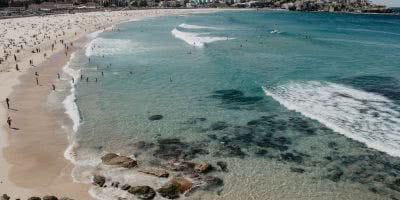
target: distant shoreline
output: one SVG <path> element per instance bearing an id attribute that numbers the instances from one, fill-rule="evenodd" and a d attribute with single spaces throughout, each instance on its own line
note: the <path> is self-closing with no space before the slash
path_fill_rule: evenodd
<path id="1" fill-rule="evenodd" d="M 21 18 L 31 17 L 44 16 L 48 16 L 68 14 L 82 13 L 103 12 L 137 11 L 150 10 L 204 10 L 208 9 L 225 10 L 273 10 L 277 11 L 300 12 L 312 12 L 331 13 L 354 14 L 363 14 L 370 15 L 368 14 L 377 15 L 400 15 L 400 9 L 395 7 L 393 8 L 385 8 L 389 10 L 394 9 L 397 11 L 393 12 L 365 12 L 343 11 L 335 11 L 329 12 L 331 11 L 317 10 L 313 11 L 301 10 L 293 10 L 279 8 L 265 7 L 260 8 L 254 7 L 245 8 L 233 7 L 218 7 L 214 8 L 210 7 L 210 8 L 205 7 L 193 8 L 181 8 L 167 7 L 163 8 L 157 7 L 145 7 L 141 8 L 125 9 L 122 7 L 118 7 L 114 8 L 110 8 L 88 9 L 80 9 L 62 10 L 58 10 L 55 12 L 37 12 L 37 14 L 26 15 L 22 15 L 0 16 L 0 20 L 6 19 Z M 7 11 L 8 8 L 3 8 L 3 11 Z M 399 9 L 398 11 L 395 9 Z"/>

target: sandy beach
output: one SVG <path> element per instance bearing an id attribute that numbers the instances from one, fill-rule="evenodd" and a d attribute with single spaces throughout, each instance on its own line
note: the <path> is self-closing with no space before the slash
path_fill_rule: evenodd
<path id="1" fill-rule="evenodd" d="M 58 92 L 52 90 L 52 83 L 57 87 L 57 73 L 62 73 L 62 69 L 75 48 L 83 48 L 87 41 L 86 34 L 96 31 L 101 31 L 115 24 L 130 20 L 139 20 L 145 17 L 151 17 L 165 15 L 197 13 L 215 11 L 213 10 L 143 10 L 137 11 L 100 12 L 71 14 L 0 20 L 0 43 L 1 49 L 0 58 L 7 58 L 0 63 L 0 101 L 2 105 L 0 109 L 0 164 L 0 193 L 6 193 L 14 199 L 18 198 L 25 199 L 32 196 L 54 195 L 60 197 L 64 196 L 76 199 L 90 199 L 87 191 L 89 186 L 73 182 L 71 175 L 72 164 L 64 158 L 64 152 L 68 145 L 68 134 L 62 125 L 72 125 L 71 119 L 65 114 L 65 110 L 62 106 L 50 109 L 48 105 L 48 97 L 51 92 Z M 8 96 L 12 108 L 7 109 L 5 100 Z M 10 129 L 6 122 L 9 116 L 12 120 L 12 125 Z M 35 72 L 39 74 L 39 85 L 36 85 Z M 68 48 L 67 57 L 65 52 Z"/>

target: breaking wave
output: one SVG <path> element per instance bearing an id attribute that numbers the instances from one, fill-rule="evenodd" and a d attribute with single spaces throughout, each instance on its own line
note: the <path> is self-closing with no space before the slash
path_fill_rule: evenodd
<path id="1" fill-rule="evenodd" d="M 188 24 L 182 23 L 184 24 L 180 24 L 179 27 L 187 29 L 209 29 L 220 30 L 220 28 L 205 26 L 201 26 Z"/>
<path id="2" fill-rule="evenodd" d="M 124 55 L 131 54 L 142 51 L 145 49 L 138 43 L 132 42 L 131 40 L 113 39 L 100 38 L 96 38 L 89 43 L 86 48 L 85 54 L 87 57 L 94 56 L 99 56 L 120 55 Z"/>
<path id="3" fill-rule="evenodd" d="M 328 82 L 309 81 L 307 82 L 292 82 L 272 88 L 263 87 L 265 94 L 270 96 L 288 109 L 296 111 L 323 124 L 333 130 L 348 137 L 363 143 L 370 147 L 389 154 L 390 155 L 400 157 L 400 113 L 397 105 L 385 97 L 377 94 L 366 92 L 342 85 Z"/>
<path id="4" fill-rule="evenodd" d="M 176 28 L 171 31 L 171 32 L 175 37 L 184 41 L 188 44 L 197 47 L 203 47 L 205 44 L 214 42 L 219 41 L 230 40 L 235 38 L 223 37 L 216 37 L 206 36 L 204 36 L 209 34 L 207 33 L 200 33 L 186 32 L 180 31 Z"/>

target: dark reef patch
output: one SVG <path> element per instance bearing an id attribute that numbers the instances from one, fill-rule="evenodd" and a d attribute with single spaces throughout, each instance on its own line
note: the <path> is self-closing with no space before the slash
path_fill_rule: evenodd
<path id="1" fill-rule="evenodd" d="M 245 109 L 254 109 L 255 104 L 256 104 L 263 100 L 264 96 L 246 96 L 242 91 L 234 89 L 228 89 L 226 90 L 218 90 L 213 92 L 215 93 L 209 97 L 211 98 L 219 100 L 221 104 L 224 108 L 236 110 Z"/>
<path id="2" fill-rule="evenodd" d="M 400 80 L 397 79 L 393 77 L 381 76 L 367 75 L 369 76 L 360 76 L 347 78 L 338 80 L 338 82 L 351 85 L 357 88 L 359 88 L 368 92 L 370 92 L 380 94 L 388 98 L 396 101 L 400 100 Z"/>
<path id="3" fill-rule="evenodd" d="M 178 138 L 165 138 L 163 139 L 159 139 L 157 142 L 157 148 L 154 152 L 153 155 L 157 158 L 163 159 L 166 160 L 176 160 L 180 159 L 189 160 L 196 158 L 199 155 L 204 155 L 209 154 L 208 150 L 204 148 L 207 148 L 207 143 L 205 142 L 187 143 L 183 142 Z"/>

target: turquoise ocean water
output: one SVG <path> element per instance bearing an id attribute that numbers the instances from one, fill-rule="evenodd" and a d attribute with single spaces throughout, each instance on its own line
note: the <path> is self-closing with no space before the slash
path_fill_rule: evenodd
<path id="1" fill-rule="evenodd" d="M 99 165 L 99 157 L 107 151 L 136 156 L 141 165 L 148 166 L 170 159 L 180 159 L 198 161 L 204 160 L 214 163 L 221 160 L 228 163 L 229 172 L 213 172 L 224 180 L 224 187 L 213 190 L 196 192 L 185 198 L 192 199 L 400 199 L 400 16 L 286 12 L 282 11 L 225 11 L 215 13 L 153 18 L 116 25 L 114 31 L 100 33 L 90 42 L 85 50 L 77 53 L 71 61 L 69 67 L 84 76 L 74 87 L 81 125 L 73 137 L 74 160 L 77 166 L 74 172 L 75 179 L 86 182 L 93 171 L 133 184 L 148 184 L 154 187 L 161 186 L 164 181 L 117 169 L 105 169 Z M 123 192 L 108 188 L 92 188 L 90 193 L 100 199 L 117 199 L 117 196 L 131 197 Z M 163 119 L 155 121 L 148 120 L 151 115 L 162 115 Z M 174 139 L 173 145 L 166 139 Z"/>

